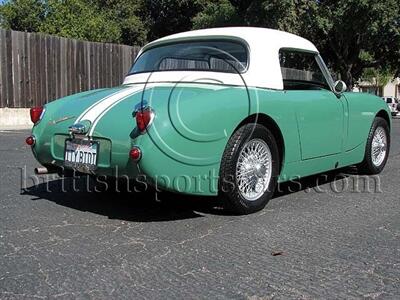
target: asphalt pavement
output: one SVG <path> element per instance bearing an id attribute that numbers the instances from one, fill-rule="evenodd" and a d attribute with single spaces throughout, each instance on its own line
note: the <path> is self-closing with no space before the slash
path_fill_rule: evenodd
<path id="1" fill-rule="evenodd" d="M 198 299 L 280 299 L 284 298 L 305 299 L 400 299 L 400 140 L 400 119 L 393 121 L 392 147 L 387 166 L 381 175 L 376 177 L 358 177 L 353 168 L 307 178 L 296 184 L 283 184 L 264 210 L 248 216 L 232 216 L 223 211 L 215 198 L 185 196 L 162 193 L 156 199 L 153 193 L 99 192 L 79 188 L 86 185 L 84 179 L 62 180 L 56 176 L 33 177 L 33 168 L 38 166 L 24 140 L 29 131 L 0 131 L 0 299 L 33 299 L 37 298 L 80 299 L 167 299 L 171 298 Z"/>

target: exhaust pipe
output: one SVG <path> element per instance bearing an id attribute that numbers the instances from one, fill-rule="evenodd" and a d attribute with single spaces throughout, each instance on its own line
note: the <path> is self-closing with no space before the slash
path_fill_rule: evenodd
<path id="1" fill-rule="evenodd" d="M 48 169 L 45 167 L 38 167 L 34 169 L 34 173 L 37 175 L 46 174 L 48 174 Z"/>
<path id="2" fill-rule="evenodd" d="M 53 173 L 57 173 L 57 170 L 55 169 L 51 169 L 49 170 L 48 168 L 44 167 L 38 167 L 34 169 L 34 173 L 37 175 L 49 174 Z"/>

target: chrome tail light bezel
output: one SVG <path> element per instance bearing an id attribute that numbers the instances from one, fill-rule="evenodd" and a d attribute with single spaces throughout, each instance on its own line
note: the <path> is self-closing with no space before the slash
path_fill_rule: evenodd
<path id="1" fill-rule="evenodd" d="M 156 115 L 154 110 L 146 103 L 148 102 L 144 102 L 137 105 L 136 105 L 132 115 L 136 120 L 136 124 L 138 131 L 142 134 L 146 133 L 152 124 L 154 120 Z M 145 124 L 145 128 L 139 128 L 138 123 L 138 113 L 148 113 L 150 114 L 150 118 L 146 125 Z"/>

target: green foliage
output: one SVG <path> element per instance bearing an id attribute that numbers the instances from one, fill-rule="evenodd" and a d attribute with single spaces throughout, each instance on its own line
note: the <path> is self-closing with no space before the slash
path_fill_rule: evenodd
<path id="1" fill-rule="evenodd" d="M 119 28 L 119 42 L 129 45 L 141 45 L 147 42 L 147 38 L 148 30 L 141 18 L 143 6 L 142 1 L 122 0 L 94 0 L 101 11 L 105 11 L 109 18 L 109 22 L 114 22 Z"/>
<path id="2" fill-rule="evenodd" d="M 140 5 L 128 0 L 123 1 L 117 0 L 32 0 L 12 0 L 0 6 L 0 25 L 4 28 L 23 31 L 30 31 L 47 33 L 65 37 L 81 39 L 99 42 L 107 42 L 122 43 L 134 45 L 145 43 L 147 33 L 144 24 L 139 16 L 140 12 Z"/>
<path id="3" fill-rule="evenodd" d="M 394 73 L 392 70 L 379 68 L 365 68 L 360 80 L 365 81 L 376 87 L 376 91 L 380 87 L 387 85 L 390 81 L 394 79 Z"/>
<path id="4" fill-rule="evenodd" d="M 222 0 L 213 2 L 205 1 L 201 3 L 202 7 L 202 11 L 197 14 L 193 19 L 193 28 L 198 29 L 214 27 L 230 26 L 239 25 L 241 24 L 239 16 L 236 8 L 227 0 Z"/>
<path id="5" fill-rule="evenodd" d="M 142 17 L 146 25 L 149 29 L 148 39 L 151 40 L 178 32 L 187 31 L 192 29 L 192 18 L 199 12 L 201 7 L 197 0 L 143 0 L 142 9 Z"/>
<path id="6" fill-rule="evenodd" d="M 4 28 L 22 31 L 38 31 L 40 26 L 44 19 L 46 10 L 45 6 L 41 0 L 15 0 L 13 1 L 4 3 L 3 5 L 0 5 L 0 26 Z"/>
<path id="7" fill-rule="evenodd" d="M 47 4 L 48 5 L 46 17 L 40 26 L 39 31 L 66 37 L 96 41 L 101 42 L 120 42 L 120 30 L 117 23 L 111 20 L 107 11 L 100 10 L 95 3 L 83 0 L 67 0 L 63 1 L 53 0 L 49 0 Z"/>
<path id="8" fill-rule="evenodd" d="M 194 17 L 194 28 L 200 28 L 226 26 L 254 26 L 278 29 L 298 34 L 302 32 L 304 25 L 308 25 L 309 14 L 313 7 L 316 6 L 316 1 L 302 0 L 278 0 L 260 1 L 221 0 L 213 2 L 207 1 L 202 1 L 203 10 L 199 14 Z"/>
<path id="9" fill-rule="evenodd" d="M 394 69 L 394 73 L 400 76 L 400 2 L 396 0 L 212 0 L 39 0 L 9 0 L 0 6 L 0 26 L 21 31 L 39 31 L 74 38 L 103 42 L 113 42 L 135 45 L 173 33 L 200 28 L 228 26 L 255 26 L 279 29 L 300 35 L 313 41 L 321 52 L 329 67 L 351 86 L 355 80 L 361 77 L 365 69 L 372 68 L 379 70 Z"/>
<path id="10" fill-rule="evenodd" d="M 197 0 L 139 0 L 135 1 L 129 0 L 9 0 L 6 4 L 0 5 L 0 26 L 14 30 L 42 32 L 72 38 L 84 39 L 93 41 L 122 43 L 130 45 L 140 45 L 157 38 L 174 33 L 192 29 L 192 18 L 200 12 L 201 6 Z"/>
<path id="11" fill-rule="evenodd" d="M 339 73 L 341 78 L 351 87 L 356 79 L 360 78 L 365 68 L 374 67 L 391 67 L 396 69 L 395 74 L 400 75 L 400 6 L 399 0 L 271 0 L 267 1 L 259 0 L 242 1 L 238 0 L 219 0 L 215 2 L 203 1 L 203 11 L 194 17 L 194 28 L 201 28 L 228 25 L 234 25 L 257 26 L 278 29 L 298 34 L 314 42 L 329 66 L 334 72 Z"/>
<path id="12" fill-rule="evenodd" d="M 390 68 L 396 68 L 399 73 L 400 53 L 400 3 L 396 0 L 344 0 L 334 1 L 327 0 L 320 1 L 315 10 L 315 17 L 312 21 L 311 26 L 313 30 L 310 34 L 311 39 L 316 42 L 318 47 L 334 70 L 338 71 L 346 82 L 352 85 L 355 79 L 359 79 L 365 68 L 375 67 Z"/>

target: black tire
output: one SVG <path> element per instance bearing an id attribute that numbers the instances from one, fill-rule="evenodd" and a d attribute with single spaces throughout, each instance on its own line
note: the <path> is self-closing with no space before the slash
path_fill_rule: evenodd
<path id="1" fill-rule="evenodd" d="M 382 171 L 386 164 L 388 158 L 390 147 L 390 133 L 389 126 L 386 120 L 380 117 L 376 117 L 373 122 L 370 131 L 368 135 L 366 146 L 364 159 L 362 163 L 358 167 L 359 173 L 364 174 L 372 175 L 374 174 L 378 174 Z M 383 160 L 379 165 L 375 165 L 372 160 L 372 143 L 374 135 L 376 131 L 379 127 L 383 128 L 386 134 L 387 143 L 386 152 L 385 156 Z"/>
<path id="2" fill-rule="evenodd" d="M 237 214 L 249 214 L 263 209 L 273 195 L 276 186 L 280 168 L 279 163 L 279 152 L 276 140 L 270 130 L 263 126 L 258 124 L 246 124 L 240 128 L 232 135 L 227 144 L 222 158 L 220 171 L 219 190 L 224 203 L 225 208 L 231 212 Z M 253 200 L 248 200 L 242 196 L 236 181 L 236 167 L 239 155 L 246 143 L 255 139 L 261 139 L 268 145 L 272 158 L 271 177 L 266 191 L 259 197 Z"/>

